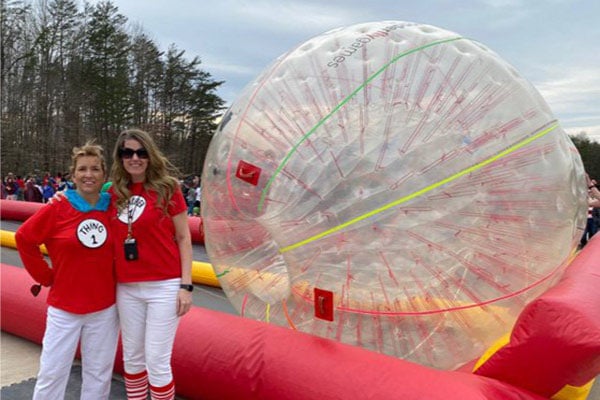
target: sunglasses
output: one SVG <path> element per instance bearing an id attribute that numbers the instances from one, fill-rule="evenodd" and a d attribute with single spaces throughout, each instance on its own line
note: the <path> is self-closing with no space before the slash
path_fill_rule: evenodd
<path id="1" fill-rule="evenodd" d="M 136 150 L 129 148 L 119 148 L 118 153 L 119 157 L 125 159 L 129 159 L 133 158 L 134 154 L 138 156 L 139 159 L 147 159 L 149 158 L 149 154 L 147 150 L 143 148 L 138 149 Z"/>

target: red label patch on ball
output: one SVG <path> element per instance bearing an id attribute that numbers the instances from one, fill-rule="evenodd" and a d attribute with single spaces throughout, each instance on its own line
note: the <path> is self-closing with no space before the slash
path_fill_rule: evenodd
<path id="1" fill-rule="evenodd" d="M 324 320 L 333 321 L 333 292 L 321 289 L 314 288 L 314 297 L 315 317 L 319 318 Z"/>
<path id="2" fill-rule="evenodd" d="M 236 173 L 236 177 L 253 185 L 257 186 L 261 171 L 261 168 L 246 162 L 242 160 L 240 160 L 237 167 Z"/>

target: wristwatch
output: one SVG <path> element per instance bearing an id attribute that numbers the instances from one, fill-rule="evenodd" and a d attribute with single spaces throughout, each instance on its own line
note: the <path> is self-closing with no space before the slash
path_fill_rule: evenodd
<path id="1" fill-rule="evenodd" d="M 180 288 L 183 289 L 188 290 L 186 291 L 192 292 L 194 288 L 195 287 L 191 284 L 180 284 Z"/>

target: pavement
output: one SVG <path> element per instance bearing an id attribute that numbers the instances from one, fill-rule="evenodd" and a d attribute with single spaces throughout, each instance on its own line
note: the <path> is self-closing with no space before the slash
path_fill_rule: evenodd
<path id="1" fill-rule="evenodd" d="M 23 400 L 32 398 L 37 373 L 39 366 L 39 359 L 41 351 L 41 346 L 21 338 L 2 331 L 0 346 L 1 350 L 0 367 L 1 384 L 0 399 L 5 400 Z M 79 400 L 81 384 L 81 364 L 75 360 L 71 370 L 65 400 Z M 114 374 L 112 383 L 110 395 L 110 400 L 127 400 L 124 383 L 120 375 Z"/>
<path id="2" fill-rule="evenodd" d="M 588 400 L 600 400 L 600 377 L 597 377 L 590 393 L 587 399 Z"/>

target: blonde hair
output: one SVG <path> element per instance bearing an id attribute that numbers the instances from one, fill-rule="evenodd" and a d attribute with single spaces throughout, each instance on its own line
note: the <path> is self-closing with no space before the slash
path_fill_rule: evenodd
<path id="1" fill-rule="evenodd" d="M 81 157 L 90 156 L 99 158 L 104 176 L 106 177 L 107 168 L 106 163 L 104 156 L 104 152 L 103 148 L 99 145 L 95 144 L 94 140 L 86 142 L 83 146 L 78 147 L 74 147 L 72 150 L 71 160 L 70 173 L 73 177 L 78 162 Z"/>
<path id="2" fill-rule="evenodd" d="M 148 165 L 145 174 L 145 179 L 144 186 L 146 190 L 151 190 L 157 193 L 157 202 L 156 206 L 162 209 L 165 214 L 173 195 L 179 185 L 179 181 L 174 177 L 178 175 L 178 170 L 162 153 L 148 132 L 138 129 L 130 129 L 122 132 L 117 139 L 113 152 L 113 162 L 111 170 L 112 187 L 116 198 L 116 204 L 119 210 L 123 209 L 126 205 L 131 195 L 128 185 L 131 180 L 129 173 L 125 170 L 123 163 L 119 154 L 119 150 L 123 148 L 126 140 L 134 140 L 140 143 L 143 148 L 148 152 Z"/>

